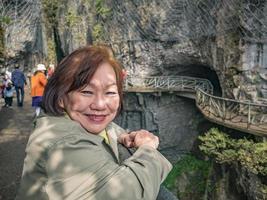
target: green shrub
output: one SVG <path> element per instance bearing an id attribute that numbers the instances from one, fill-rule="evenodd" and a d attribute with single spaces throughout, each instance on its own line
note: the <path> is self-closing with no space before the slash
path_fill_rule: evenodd
<path id="1" fill-rule="evenodd" d="M 259 142 L 257 143 L 251 140 L 243 139 L 233 139 L 224 133 L 215 128 L 211 128 L 204 136 L 198 136 L 202 143 L 199 147 L 201 151 L 202 151 L 209 156 L 213 157 L 218 163 L 229 163 L 238 162 L 249 171 L 255 174 L 267 175 L 267 142 Z"/>
<path id="2" fill-rule="evenodd" d="M 95 5 L 96 9 L 96 13 L 104 19 L 106 19 L 111 13 L 111 9 L 110 9 L 105 6 L 105 4 L 103 0 L 96 0 L 96 4 Z"/>
<path id="3" fill-rule="evenodd" d="M 93 31 L 92 34 L 95 41 L 99 41 L 102 40 L 104 32 L 103 27 L 101 24 L 97 24 L 93 27 Z"/>
<path id="4" fill-rule="evenodd" d="M 203 194 L 205 191 L 207 183 L 208 178 L 209 170 L 211 166 L 210 162 L 206 161 L 200 160 L 191 155 L 188 155 L 184 157 L 173 166 L 173 168 L 167 177 L 163 184 L 166 187 L 171 190 L 174 190 L 176 186 L 176 181 L 178 177 L 185 173 L 186 174 L 197 172 L 197 175 L 192 177 L 190 184 L 191 185 L 187 185 L 187 189 L 186 192 L 177 192 L 181 195 L 177 195 L 179 196 L 188 192 L 189 193 L 198 193 Z"/>

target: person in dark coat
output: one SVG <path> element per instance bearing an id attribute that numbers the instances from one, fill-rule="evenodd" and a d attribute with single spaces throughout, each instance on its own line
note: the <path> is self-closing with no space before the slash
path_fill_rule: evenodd
<path id="1" fill-rule="evenodd" d="M 17 106 L 21 107 L 23 106 L 24 98 L 24 85 L 27 85 L 27 82 L 24 73 L 19 69 L 19 65 L 17 64 L 15 65 L 15 69 L 12 73 L 11 78 L 13 84 L 15 88 L 17 99 Z"/>

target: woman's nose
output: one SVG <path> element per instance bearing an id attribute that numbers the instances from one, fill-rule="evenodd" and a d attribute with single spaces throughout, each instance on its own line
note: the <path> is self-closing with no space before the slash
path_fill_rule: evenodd
<path id="1" fill-rule="evenodd" d="M 97 110 L 101 110 L 105 109 L 106 103 L 106 98 L 102 95 L 96 95 L 91 104 L 91 109 Z"/>

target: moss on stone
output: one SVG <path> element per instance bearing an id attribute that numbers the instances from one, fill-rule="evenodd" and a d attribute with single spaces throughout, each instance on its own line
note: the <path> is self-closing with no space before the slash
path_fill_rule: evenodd
<path id="1" fill-rule="evenodd" d="M 58 8 L 59 10 L 60 5 L 63 5 L 62 2 L 63 4 L 62 0 L 42 0 L 42 6 L 45 16 L 47 20 L 50 24 L 52 26 L 57 26 L 58 22 L 57 18 L 58 12 Z"/>
<path id="2" fill-rule="evenodd" d="M 79 23 L 82 19 L 81 20 L 81 16 L 78 16 L 75 11 L 71 8 L 70 8 L 67 13 L 66 18 L 66 25 L 70 28 L 74 27 L 75 25 Z"/>
<path id="3" fill-rule="evenodd" d="M 105 0 L 96 0 L 95 4 L 96 16 L 98 20 L 93 27 L 93 32 L 92 34 L 95 41 L 103 41 L 104 39 L 104 28 L 102 24 L 101 25 L 101 21 L 105 21 L 106 20 L 110 17 L 111 13 L 112 13 L 110 8 L 107 7 Z"/>
<path id="4" fill-rule="evenodd" d="M 0 23 L 0 59 L 1 61 L 4 57 L 5 52 L 4 54 L 5 51 L 4 38 L 4 30 L 1 25 Z"/>
<path id="5" fill-rule="evenodd" d="M 10 17 L 6 16 L 0 16 L 0 64 L 3 64 L 5 55 L 5 41 L 4 43 L 5 39 L 5 27 L 11 23 L 11 21 Z"/>
<path id="6" fill-rule="evenodd" d="M 109 8 L 105 5 L 105 1 L 103 0 L 96 0 L 96 5 L 95 3 L 96 11 L 97 15 L 99 15 L 104 19 L 105 19 L 110 16 L 111 12 L 111 9 Z"/>
<path id="7" fill-rule="evenodd" d="M 101 41 L 103 38 L 104 30 L 102 25 L 98 23 L 94 25 L 92 34 L 95 41 Z"/>
<path id="8" fill-rule="evenodd" d="M 52 38 L 49 38 L 47 43 L 48 49 L 48 53 L 47 57 L 48 63 L 56 63 L 56 53 L 54 41 L 53 42 Z"/>

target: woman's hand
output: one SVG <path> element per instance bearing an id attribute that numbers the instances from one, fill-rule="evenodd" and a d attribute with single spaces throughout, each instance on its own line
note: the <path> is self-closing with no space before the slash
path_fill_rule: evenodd
<path id="1" fill-rule="evenodd" d="M 129 148 L 133 147 L 137 148 L 143 145 L 149 146 L 155 149 L 157 149 L 159 144 L 159 138 L 148 131 L 146 130 L 140 130 L 136 131 L 133 131 L 128 134 L 126 133 L 120 135 L 118 139 L 118 142 Z"/>
<path id="2" fill-rule="evenodd" d="M 137 132 L 129 132 L 131 133 L 126 133 L 120 134 L 118 138 L 118 142 L 122 144 L 126 147 L 130 148 L 134 147 L 134 140 L 136 133 Z"/>

